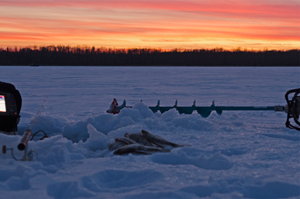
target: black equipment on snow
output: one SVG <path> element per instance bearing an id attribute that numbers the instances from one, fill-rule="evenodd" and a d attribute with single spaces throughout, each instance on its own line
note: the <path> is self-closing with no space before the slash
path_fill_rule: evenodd
<path id="1" fill-rule="evenodd" d="M 9 83 L 1 82 L 0 80 L 0 131 L 7 132 L 16 132 L 17 130 L 17 126 L 20 120 L 20 112 L 22 104 L 22 99 L 20 94 L 18 90 L 16 90 L 15 86 Z"/>
<path id="2" fill-rule="evenodd" d="M 291 119 L 289 118 L 293 118 L 295 123 L 300 126 L 299 118 L 300 112 L 300 88 L 298 89 L 293 89 L 286 92 L 285 97 L 287 104 L 285 108 L 287 113 L 286 127 L 291 129 L 295 129 L 299 131 L 300 131 L 300 127 L 297 127 L 291 124 L 289 120 Z M 294 94 L 291 100 L 290 101 L 289 96 L 290 94 Z"/>
<path id="3" fill-rule="evenodd" d="M 1 84 L 4 89 L 0 90 L 0 119 L 5 118 L 2 120 L 0 120 L 0 131 L 9 132 L 13 131 L 17 131 L 17 125 L 19 121 L 20 116 L 19 115 L 21 107 L 22 100 L 19 92 L 15 88 L 12 84 L 0 82 L 0 87 L 1 89 Z M 2 148 L 2 153 L 5 154 L 9 149 L 13 158 L 17 161 L 32 161 L 34 152 L 36 154 L 36 158 L 38 158 L 37 154 L 33 149 L 28 152 L 28 141 L 33 139 L 37 133 L 41 132 L 45 135 L 39 140 L 43 140 L 44 138 L 48 138 L 47 134 L 42 130 L 38 131 L 32 135 L 31 129 L 36 120 L 37 116 L 38 116 L 43 105 L 47 97 L 46 97 L 42 103 L 36 115 L 31 124 L 30 128 L 25 131 L 17 147 L 19 151 L 24 151 L 23 159 L 18 159 L 14 156 L 13 152 L 13 148 L 7 148 L 5 144 Z M 6 125 L 5 121 L 9 122 Z M 1 91 L 4 90 L 5 92 Z"/>

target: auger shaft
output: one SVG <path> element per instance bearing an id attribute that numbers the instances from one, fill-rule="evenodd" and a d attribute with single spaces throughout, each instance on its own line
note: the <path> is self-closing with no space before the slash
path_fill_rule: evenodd
<path id="1" fill-rule="evenodd" d="M 299 119 L 300 113 L 300 88 L 296 89 L 293 89 L 286 92 L 285 97 L 287 104 L 284 106 L 262 106 L 258 107 L 254 106 L 215 106 L 214 101 L 212 102 L 211 106 L 196 106 L 196 101 L 193 102 L 192 106 L 177 106 L 177 99 L 175 102 L 174 106 L 160 106 L 160 101 L 158 100 L 157 106 L 150 106 L 149 109 L 154 112 L 160 111 L 162 113 L 175 108 L 180 114 L 192 114 L 196 110 L 198 114 L 205 118 L 209 116 L 213 110 L 219 115 L 221 115 L 223 111 L 283 111 L 287 113 L 286 127 L 300 131 L 300 123 Z M 124 100 L 122 105 L 118 106 L 117 100 L 114 99 L 106 113 L 111 113 L 115 114 L 119 113 L 121 109 L 126 108 L 133 108 L 130 106 L 126 106 L 126 101 Z M 294 125 L 290 123 L 289 119 L 293 119 L 295 123 Z M 292 95 L 292 98 L 288 97 Z"/>
<path id="2" fill-rule="evenodd" d="M 172 107 L 160 107 L 159 104 L 154 107 L 149 107 L 154 113 L 158 111 L 158 110 L 162 113 L 174 108 L 181 114 L 192 114 L 192 112 L 196 110 L 203 118 L 208 117 L 211 113 L 212 111 L 216 111 L 218 115 L 221 115 L 223 111 L 273 111 L 284 111 L 284 107 L 282 106 L 270 106 L 264 107 L 244 106 L 235 106 L 237 107 L 231 106 L 215 106 L 214 101 L 211 106 L 195 106 L 195 100 L 191 107 L 177 106 L 177 101 L 176 101 L 174 106 Z"/>
<path id="3" fill-rule="evenodd" d="M 162 113 L 175 108 L 180 114 L 191 114 L 196 110 L 198 114 L 200 114 L 203 118 L 208 117 L 211 113 L 212 111 L 216 111 L 218 115 L 221 115 L 223 111 L 285 111 L 285 110 L 284 106 L 264 106 L 259 107 L 253 106 L 215 106 L 214 101 L 212 102 L 211 106 L 196 106 L 195 104 L 195 100 L 192 105 L 193 106 L 177 106 L 177 99 L 176 101 L 174 105 L 175 106 L 160 106 L 160 102 L 158 99 L 158 102 L 156 106 L 150 106 L 149 109 L 154 113 L 158 111 Z M 132 108 L 132 106 L 126 106 L 126 101 L 124 100 L 122 105 L 118 106 L 118 105 L 115 99 L 114 99 L 113 103 L 115 103 L 114 106 L 111 106 L 111 109 L 106 112 L 111 113 L 118 113 L 123 108 Z"/>

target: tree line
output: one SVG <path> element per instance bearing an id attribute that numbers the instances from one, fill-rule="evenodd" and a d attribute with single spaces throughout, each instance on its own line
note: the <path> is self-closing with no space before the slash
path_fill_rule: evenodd
<path id="1" fill-rule="evenodd" d="M 158 49 L 139 48 L 127 49 L 114 49 L 108 48 L 57 46 L 52 45 L 48 46 L 38 47 L 36 46 L 32 47 L 12 48 L 0 49 L 0 65 L 21 65 L 23 66 L 35 64 L 49 66 L 300 66 L 300 50 L 296 49 L 284 51 L 277 50 L 249 51 L 238 48 L 233 50 L 225 50 L 221 48 L 209 49 L 198 49 L 188 50 L 174 49 L 169 51 Z"/>

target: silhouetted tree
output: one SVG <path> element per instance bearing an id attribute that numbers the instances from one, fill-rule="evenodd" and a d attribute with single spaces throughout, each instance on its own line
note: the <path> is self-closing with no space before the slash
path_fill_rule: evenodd
<path id="1" fill-rule="evenodd" d="M 138 48 L 124 49 L 98 48 L 85 46 L 83 47 L 78 46 L 74 47 L 57 45 L 59 46 L 52 45 L 39 47 L 35 46 L 31 47 L 16 48 L 12 49 L 8 47 L 5 50 L 0 48 L 0 65 L 30 65 L 34 63 L 36 64 L 52 66 L 138 66 L 300 66 L 300 50 L 297 49 L 285 51 L 268 50 L 260 51 L 249 51 L 240 47 L 231 51 L 222 48 L 208 49 L 198 49 L 188 50 L 176 49 L 169 51 L 164 51 L 160 49 Z"/>

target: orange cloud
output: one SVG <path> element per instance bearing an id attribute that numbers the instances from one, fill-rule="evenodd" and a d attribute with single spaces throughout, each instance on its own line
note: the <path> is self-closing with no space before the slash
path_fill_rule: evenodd
<path id="1" fill-rule="evenodd" d="M 271 1 L 245 1 L 240 0 L 230 1 L 223 1 L 219 0 L 205 1 L 200 2 L 187 0 L 181 1 L 161 0 L 157 1 L 149 0 L 109 0 L 111 1 L 103 0 L 33 0 L 29 0 L 25 1 L 21 0 L 2 0 L 1 2 L 2 6 L 11 6 L 34 7 L 74 7 L 98 9 L 134 9 L 138 10 L 142 9 L 147 10 L 151 10 L 155 9 L 160 10 L 172 10 L 176 11 L 199 12 L 203 12 L 220 15 L 220 14 L 239 15 L 239 16 L 262 17 L 293 18 L 299 18 L 299 6 L 300 4 L 292 1 L 286 1 L 275 4 Z"/>
<path id="2" fill-rule="evenodd" d="M 291 48 L 300 48 L 300 34 L 299 3 L 292 1 L 279 2 L 263 0 L 258 3 L 254 1 L 225 1 L 216 0 L 199 2 L 194 0 L 178 1 L 132 1 L 120 0 L 116 1 L 86 0 L 59 0 L 30 0 L 25 2 L 20 0 L 1 0 L 0 11 L 0 44 L 8 46 L 38 44 L 52 44 L 73 45 L 82 44 L 111 47 L 130 47 L 189 48 L 224 47 L 251 46 L 255 43 L 265 47 L 271 46 L 278 49 Z"/>

